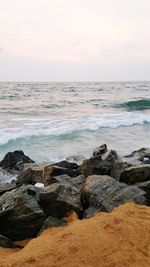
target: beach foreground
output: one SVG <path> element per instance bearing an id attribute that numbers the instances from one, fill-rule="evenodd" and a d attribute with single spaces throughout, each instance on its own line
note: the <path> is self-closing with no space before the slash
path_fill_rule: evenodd
<path id="1" fill-rule="evenodd" d="M 80 267 L 84 266 L 91 267 L 101 266 L 110 267 L 115 266 L 120 267 L 124 266 L 145 267 L 150 267 L 150 208 L 145 206 L 139 206 L 129 203 L 116 208 L 110 213 L 98 213 L 96 216 L 86 220 L 77 220 L 70 222 L 67 226 L 58 228 L 52 228 L 45 231 L 37 238 L 33 239 L 21 250 L 17 249 L 13 250 L 0 248 L 0 266 L 3 267 L 18 267 L 22 266 L 26 267 L 31 266 L 44 267 L 48 266 L 55 267 Z"/>

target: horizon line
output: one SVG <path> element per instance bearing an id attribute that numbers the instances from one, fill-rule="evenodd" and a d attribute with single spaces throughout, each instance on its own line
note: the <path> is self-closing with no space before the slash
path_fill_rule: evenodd
<path id="1" fill-rule="evenodd" d="M 77 81 L 71 80 L 58 81 L 60 80 L 56 81 L 58 80 L 52 81 L 53 80 L 49 81 L 45 80 L 46 81 L 40 80 L 42 81 L 34 80 L 35 81 L 31 80 L 7 80 L 9 81 L 5 80 L 0 80 L 0 83 L 100 83 L 104 82 L 102 83 L 109 82 L 150 82 L 150 80 L 91 80 L 87 81 L 81 80 Z"/>

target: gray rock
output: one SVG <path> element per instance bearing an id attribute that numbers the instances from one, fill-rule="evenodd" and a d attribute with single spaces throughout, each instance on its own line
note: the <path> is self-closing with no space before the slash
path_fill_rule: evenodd
<path id="1" fill-rule="evenodd" d="M 80 175 L 76 177 L 73 178 L 65 174 L 63 175 L 57 176 L 52 178 L 49 182 L 49 185 L 55 183 L 60 183 L 58 182 L 64 183 L 68 183 L 72 186 L 74 186 L 80 189 L 81 189 L 83 184 L 85 180 L 85 176 L 84 175 Z"/>
<path id="2" fill-rule="evenodd" d="M 22 247 L 16 244 L 9 239 L 1 235 L 0 236 L 0 247 L 7 248 L 22 248 Z"/>
<path id="3" fill-rule="evenodd" d="M 52 165 L 50 166 L 46 166 L 44 170 L 44 184 L 48 185 L 51 181 L 52 178 L 58 176 L 66 174 L 67 175 L 71 177 L 75 177 L 79 175 L 81 173 L 75 168 L 76 169 L 67 168 L 56 165 Z"/>
<path id="4" fill-rule="evenodd" d="M 32 237 L 35 237 L 37 233 L 41 227 L 45 219 L 45 215 L 43 211 L 38 204 L 36 200 L 31 194 L 31 185 L 30 188 L 26 186 L 22 186 L 22 187 L 13 190 L 9 192 L 7 192 L 0 197 L 0 234 L 1 234 L 12 240 L 21 240 Z"/>
<path id="5" fill-rule="evenodd" d="M 102 211 L 109 212 L 113 210 L 113 208 L 114 208 L 126 202 L 131 201 L 138 204 L 147 204 L 147 200 L 145 196 L 145 192 L 138 188 L 133 186 L 129 186 L 123 183 L 120 183 L 111 177 L 109 176 L 102 176 L 94 175 L 88 177 L 82 190 L 82 201 L 84 209 L 87 210 L 90 206 L 98 211 Z"/>
<path id="6" fill-rule="evenodd" d="M 43 189 L 42 190 L 39 197 L 40 199 L 40 204 L 48 217 L 50 215 L 54 217 L 61 218 L 67 216 L 68 212 L 73 211 L 77 211 L 75 212 L 80 213 L 82 209 L 81 210 L 80 194 L 80 190 L 73 186 L 67 183 L 55 183 L 53 184 L 48 186 Z"/>
<path id="7" fill-rule="evenodd" d="M 3 194 L 16 188 L 16 184 L 15 183 L 12 183 L 8 184 L 0 185 L 0 196 Z"/>
<path id="8" fill-rule="evenodd" d="M 147 182 L 140 182 L 135 184 L 135 186 L 139 187 L 141 189 L 146 192 L 150 200 L 150 181 L 145 181 Z"/>
<path id="9" fill-rule="evenodd" d="M 20 151 L 9 152 L 5 155 L 4 159 L 0 162 L 0 167 L 4 168 L 5 169 L 10 170 L 14 169 L 15 170 L 19 170 L 23 164 L 28 163 L 33 163 L 34 161 L 32 160 L 24 154 L 24 152 L 20 150 Z"/>
<path id="10" fill-rule="evenodd" d="M 70 163 L 66 161 L 62 161 L 55 164 L 45 164 L 47 163 L 40 164 L 26 164 L 20 173 L 17 177 L 17 184 L 34 184 L 38 182 L 42 183 L 46 185 L 51 184 L 51 181 L 53 178 L 54 177 L 66 174 L 67 175 L 71 177 L 75 177 L 79 175 L 78 166 L 78 165 L 74 163 Z"/>
<path id="11" fill-rule="evenodd" d="M 142 165 L 134 166 L 130 167 L 125 169 L 122 173 L 120 177 L 120 182 L 124 182 L 128 184 L 133 184 L 138 182 L 142 182 L 145 181 L 150 180 L 150 164 L 140 164 Z"/>
<path id="12" fill-rule="evenodd" d="M 87 219 L 92 217 L 96 215 L 97 211 L 98 212 L 96 208 L 92 207 L 90 207 L 86 209 L 83 214 L 83 218 L 86 218 Z"/>
<path id="13" fill-rule="evenodd" d="M 106 160 L 102 160 L 101 156 L 97 156 L 93 157 L 89 159 L 84 161 L 82 165 L 80 166 L 79 170 L 81 173 L 82 174 L 87 177 L 87 176 L 95 174 L 100 175 L 109 175 L 113 167 L 112 163 L 111 162 Z"/>
<path id="14" fill-rule="evenodd" d="M 67 223 L 64 219 L 60 219 L 50 216 L 44 221 L 44 222 L 42 227 L 38 233 L 37 237 L 38 236 L 45 230 L 49 228 L 56 227 L 65 227 L 63 226 L 67 225 Z"/>
<path id="15" fill-rule="evenodd" d="M 117 161 L 122 161 L 120 157 L 115 150 L 110 150 L 106 156 L 102 158 L 105 160 L 109 161 L 113 164 Z"/>
<path id="16" fill-rule="evenodd" d="M 85 159 L 86 159 L 84 155 L 74 155 L 67 157 L 66 160 L 72 163 L 77 163 L 75 164 L 81 165 Z"/>
<path id="17" fill-rule="evenodd" d="M 107 145 L 105 144 L 102 145 L 96 148 L 93 152 L 93 156 L 97 156 L 105 154 L 107 151 Z"/>
<path id="18" fill-rule="evenodd" d="M 119 181 L 121 173 L 128 167 L 131 166 L 131 165 L 123 161 L 122 160 L 115 150 L 110 150 L 110 151 L 104 158 L 104 160 L 111 162 L 112 166 L 113 166 L 110 172 L 110 176 Z"/>
<path id="19" fill-rule="evenodd" d="M 138 160 L 143 162 L 145 157 L 146 158 L 148 159 L 146 160 L 150 160 L 150 148 L 141 148 L 141 149 L 134 151 L 129 155 L 125 156 L 128 158 L 136 158 Z"/>
<path id="20" fill-rule="evenodd" d="M 35 163 L 33 164 L 24 164 L 24 165 L 21 171 L 17 177 L 17 179 L 16 183 L 19 184 L 34 184 L 38 182 L 43 183 L 44 179 L 44 170 L 46 166 L 50 166 L 49 165 L 48 163 L 42 163 L 37 164 Z"/>

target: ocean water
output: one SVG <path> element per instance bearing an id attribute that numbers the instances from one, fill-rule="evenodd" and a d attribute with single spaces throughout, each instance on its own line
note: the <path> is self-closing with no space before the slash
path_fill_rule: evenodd
<path id="1" fill-rule="evenodd" d="M 18 150 L 22 150 L 35 161 L 57 161 L 73 155 L 83 155 L 90 156 L 94 148 L 104 143 L 106 143 L 110 149 L 116 149 L 121 155 L 125 155 L 134 150 L 144 147 L 150 147 L 150 82 L 100 82 L 78 83 L 69 82 L 63 83 L 46 83 L 0 82 L 0 160 L 9 151 Z"/>

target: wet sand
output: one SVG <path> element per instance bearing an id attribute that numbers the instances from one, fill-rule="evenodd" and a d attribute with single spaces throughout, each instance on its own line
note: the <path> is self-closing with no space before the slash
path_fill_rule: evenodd
<path id="1" fill-rule="evenodd" d="M 90 219 L 80 221 L 76 219 L 69 223 L 68 226 L 61 228 L 55 228 L 46 230 L 41 236 L 28 242 L 26 246 L 21 250 L 4 249 L 0 247 L 0 267 L 30 267 L 34 266 L 39 267 L 101 267 L 150 267 L 150 208 L 145 206 L 138 206 L 130 203 L 123 205 L 109 213 L 100 213 Z"/>

